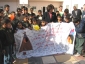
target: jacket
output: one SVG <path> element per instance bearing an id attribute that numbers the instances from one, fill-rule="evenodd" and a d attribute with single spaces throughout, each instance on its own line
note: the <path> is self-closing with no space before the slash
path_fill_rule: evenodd
<path id="1" fill-rule="evenodd" d="M 81 38 L 85 38 L 85 22 L 83 21 L 82 21 L 77 25 L 75 25 L 76 35 L 76 37 Z"/>

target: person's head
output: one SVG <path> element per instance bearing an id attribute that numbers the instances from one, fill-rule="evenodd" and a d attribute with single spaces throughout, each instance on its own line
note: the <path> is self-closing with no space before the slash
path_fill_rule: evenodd
<path id="1" fill-rule="evenodd" d="M 77 25 L 80 23 L 80 19 L 76 18 L 73 20 L 73 22 L 76 26 Z"/>
<path id="2" fill-rule="evenodd" d="M 41 26 L 45 26 L 46 25 L 46 21 L 42 20 L 41 22 Z"/>
<path id="3" fill-rule="evenodd" d="M 23 21 L 26 22 L 28 21 L 28 16 L 26 15 L 23 16 Z"/>
<path id="4" fill-rule="evenodd" d="M 23 11 L 19 8 L 17 8 L 17 14 L 21 14 L 22 12 Z"/>
<path id="5" fill-rule="evenodd" d="M 25 12 L 26 15 L 28 12 L 28 8 L 26 6 L 24 10 Z"/>
<path id="6" fill-rule="evenodd" d="M 59 7 L 59 11 L 62 11 L 63 6 L 60 5 Z"/>
<path id="7" fill-rule="evenodd" d="M 30 12 L 33 13 L 33 8 L 30 8 Z"/>
<path id="8" fill-rule="evenodd" d="M 5 5 L 4 7 L 5 11 L 7 11 L 8 13 L 10 6 L 9 5 Z"/>
<path id="9" fill-rule="evenodd" d="M 69 12 L 69 10 L 67 9 L 64 10 L 64 15 L 66 16 Z"/>
<path id="10" fill-rule="evenodd" d="M 25 12 L 25 6 L 21 6 L 22 14 L 26 13 Z"/>
<path id="11" fill-rule="evenodd" d="M 53 12 L 54 6 L 51 4 L 47 6 L 47 11 L 51 13 Z"/>
<path id="12" fill-rule="evenodd" d="M 20 29 L 24 28 L 23 27 L 22 22 L 18 22 L 17 24 L 17 28 Z"/>
<path id="13" fill-rule="evenodd" d="M 35 25 L 37 24 L 37 18 L 35 16 L 32 20 L 32 24 Z"/>
<path id="14" fill-rule="evenodd" d="M 83 8 L 85 11 L 85 5 L 84 3 Z"/>
<path id="15" fill-rule="evenodd" d="M 29 16 L 29 19 L 32 19 L 33 17 L 33 15 L 31 13 Z"/>
<path id="16" fill-rule="evenodd" d="M 68 23 L 70 22 L 70 18 L 69 17 L 65 17 L 65 22 Z"/>
<path id="17" fill-rule="evenodd" d="M 4 19 L 2 22 L 2 26 L 3 28 L 7 28 L 10 29 L 12 25 L 11 26 L 11 21 L 8 19 Z"/>
<path id="18" fill-rule="evenodd" d="M 4 16 L 3 11 L 3 9 L 0 9 L 0 16 L 3 17 Z"/>
<path id="19" fill-rule="evenodd" d="M 77 7 L 75 6 L 72 7 L 74 8 L 72 9 L 77 10 Z"/>
<path id="20" fill-rule="evenodd" d="M 42 11 L 40 10 L 38 10 L 38 15 L 42 15 Z"/>
<path id="21" fill-rule="evenodd" d="M 15 19 L 16 15 L 14 11 L 12 11 L 10 15 L 10 19 L 13 20 Z"/>
<path id="22" fill-rule="evenodd" d="M 56 14 L 59 14 L 59 11 L 56 11 Z"/>
<path id="23" fill-rule="evenodd" d="M 60 22 L 62 21 L 62 17 L 59 15 L 57 18 L 59 23 Z"/>

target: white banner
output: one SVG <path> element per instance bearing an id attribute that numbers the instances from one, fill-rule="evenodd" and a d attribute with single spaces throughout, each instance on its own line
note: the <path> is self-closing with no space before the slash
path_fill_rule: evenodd
<path id="1" fill-rule="evenodd" d="M 43 27 L 40 27 L 42 28 L 38 31 L 26 29 L 24 30 L 19 30 L 15 35 L 15 39 L 16 43 L 17 55 L 16 53 L 17 58 L 24 59 L 24 58 L 35 57 L 49 55 L 56 54 L 65 53 L 69 54 L 73 54 L 74 46 L 74 41 L 76 32 L 75 34 L 75 28 L 72 22 L 70 23 L 50 23 Z"/>

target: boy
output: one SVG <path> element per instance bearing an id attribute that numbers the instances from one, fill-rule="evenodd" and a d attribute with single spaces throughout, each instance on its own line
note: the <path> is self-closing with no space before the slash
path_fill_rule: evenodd
<path id="1" fill-rule="evenodd" d="M 15 41 L 14 40 L 14 35 L 11 28 L 11 21 L 9 19 L 5 19 L 2 24 L 2 28 L 0 32 L 0 35 L 1 39 L 0 37 L 1 41 L 2 43 L 3 41 L 2 46 L 2 47 L 5 53 L 4 56 L 5 58 L 4 63 L 9 64 L 14 64 L 12 63 L 13 61 L 13 57 L 12 56 L 13 50 L 13 46 Z M 6 58 L 7 58 L 7 59 L 6 60 Z"/>
<path id="2" fill-rule="evenodd" d="M 83 21 L 79 22 L 81 21 L 79 19 L 75 19 L 74 21 L 76 33 L 76 38 L 75 51 L 78 53 L 74 56 L 80 56 L 82 52 L 84 42 L 85 38 L 85 32 L 84 28 L 85 26 L 85 22 Z"/>
<path id="3" fill-rule="evenodd" d="M 69 17 L 65 17 L 65 19 L 64 19 L 66 23 L 69 23 L 70 22 L 70 18 Z"/>
<path id="4" fill-rule="evenodd" d="M 57 21 L 58 23 L 62 23 L 62 17 L 61 16 L 57 16 Z"/>

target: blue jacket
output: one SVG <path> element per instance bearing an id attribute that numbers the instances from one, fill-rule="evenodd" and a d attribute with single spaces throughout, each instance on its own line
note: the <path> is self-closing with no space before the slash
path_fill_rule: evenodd
<path id="1" fill-rule="evenodd" d="M 85 21 L 81 21 L 78 25 L 75 25 L 76 35 L 76 37 L 81 38 L 85 38 Z"/>

